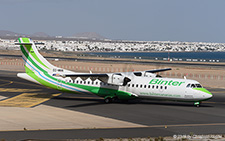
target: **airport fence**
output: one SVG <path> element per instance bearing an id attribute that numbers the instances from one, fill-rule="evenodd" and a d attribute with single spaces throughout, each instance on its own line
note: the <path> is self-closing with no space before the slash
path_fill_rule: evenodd
<path id="1" fill-rule="evenodd" d="M 130 68 L 129 69 L 125 68 L 109 67 L 90 66 L 82 66 L 64 65 L 58 65 L 56 64 L 57 67 L 67 69 L 78 72 L 88 72 L 92 71 L 94 73 L 105 73 L 122 72 L 140 71 L 142 71 L 143 70 L 138 70 Z M 204 79 L 221 80 L 225 80 L 225 75 L 207 74 L 201 74 L 185 72 L 178 72 L 169 71 L 165 72 L 162 72 L 158 74 L 164 77 L 171 77 L 180 78 L 184 78 L 184 76 L 190 79 Z M 9 66 L 17 66 L 23 68 L 24 64 L 21 60 L 21 62 L 16 61 L 6 62 L 2 61 L 4 62 L 0 62 L 0 67 Z"/>

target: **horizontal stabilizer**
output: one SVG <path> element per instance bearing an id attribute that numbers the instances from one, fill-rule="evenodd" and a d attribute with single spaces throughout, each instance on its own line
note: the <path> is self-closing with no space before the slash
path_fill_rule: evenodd
<path id="1" fill-rule="evenodd" d="M 15 45 L 32 45 L 32 43 L 15 43 Z M 33 43 L 36 45 L 44 45 L 44 43 Z"/>
<path id="2" fill-rule="evenodd" d="M 32 45 L 32 43 L 15 43 L 15 45 Z"/>

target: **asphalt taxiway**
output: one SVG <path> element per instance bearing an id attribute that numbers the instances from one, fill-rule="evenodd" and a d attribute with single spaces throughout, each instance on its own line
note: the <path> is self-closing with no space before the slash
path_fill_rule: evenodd
<path id="1" fill-rule="evenodd" d="M 0 122 L 1 131 L 0 132 L 0 139 L 14 140 L 31 139 L 87 139 L 110 138 L 123 138 L 144 137 L 184 135 L 195 134 L 224 134 L 225 128 L 225 89 L 212 88 L 208 88 L 209 91 L 213 93 L 214 97 L 208 101 L 203 102 L 200 108 L 193 107 L 193 103 L 189 103 L 165 101 L 135 100 L 123 103 L 122 102 L 118 102 L 110 104 L 105 104 L 102 98 L 92 95 L 84 95 L 65 93 L 58 95 L 45 97 L 41 97 L 47 100 L 40 101 L 40 103 L 36 105 L 31 105 L 30 108 L 22 107 L 24 108 L 17 107 L 18 112 L 19 110 L 28 111 L 26 115 L 19 117 L 20 120 L 25 119 L 26 125 L 33 128 L 16 129 L 17 124 L 12 121 L 6 120 L 9 123 Z M 36 93 L 36 94 L 44 92 L 50 94 L 56 94 L 60 93 L 59 91 L 47 88 L 21 79 L 16 77 L 16 72 L 0 71 L 0 96 L 10 99 L 25 93 Z M 0 112 L 4 111 L 8 113 L 13 112 L 13 103 L 20 103 L 24 101 L 11 102 L 10 106 L 0 101 Z M 45 128 L 41 128 L 46 124 L 36 126 L 28 125 L 27 122 L 31 121 L 35 123 L 38 120 L 45 120 L 54 124 Z M 43 113 L 33 113 L 32 110 L 36 110 L 42 108 L 40 112 L 49 108 L 56 117 L 51 116 L 45 111 L 47 115 L 43 115 Z M 80 123 L 85 119 L 79 119 L 75 116 L 75 112 L 86 116 L 91 123 Z M 3 126 L 9 124 L 12 126 L 12 130 L 4 130 Z M 60 112 L 56 114 L 53 110 L 59 110 Z M 40 96 L 35 95 L 34 98 L 40 98 Z M 80 127 L 71 125 L 74 125 L 79 124 Z M 4 120 L 3 115 L 0 119 Z M 35 114 L 32 118 L 31 114 Z M 14 123 L 15 127 L 14 131 L 13 128 Z"/>

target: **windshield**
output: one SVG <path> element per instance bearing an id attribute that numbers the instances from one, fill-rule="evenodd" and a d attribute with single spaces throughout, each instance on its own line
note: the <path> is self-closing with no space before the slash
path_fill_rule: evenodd
<path id="1" fill-rule="evenodd" d="M 190 88 L 201 88 L 203 87 L 199 84 L 189 84 L 185 87 Z"/>
<path id="2" fill-rule="evenodd" d="M 201 88 L 203 87 L 199 84 L 195 84 L 195 85 L 197 88 Z"/>

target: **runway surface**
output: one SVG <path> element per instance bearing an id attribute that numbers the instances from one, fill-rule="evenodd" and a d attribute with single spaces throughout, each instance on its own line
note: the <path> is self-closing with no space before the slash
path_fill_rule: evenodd
<path id="1" fill-rule="evenodd" d="M 0 139 L 14 140 L 29 139 L 83 139 L 90 138 L 88 139 L 107 138 L 121 138 L 125 137 L 129 138 L 138 137 L 146 137 L 184 135 L 194 134 L 198 135 L 205 134 L 224 134 L 225 128 L 225 89 L 208 88 L 209 91 L 213 93 L 214 97 L 208 101 L 204 102 L 200 108 L 194 107 L 192 103 L 175 102 L 167 101 L 135 100 L 124 103 L 120 102 L 109 104 L 105 104 L 102 98 L 92 95 L 83 95 L 64 93 L 51 98 L 51 96 L 46 100 L 37 105 L 33 105 L 27 109 L 32 110 L 40 106 L 49 107 L 66 110 L 66 111 L 77 112 L 87 114 L 87 116 L 96 116 L 100 120 L 105 118 L 109 120 L 108 125 L 95 128 L 92 127 L 88 128 L 66 128 L 66 126 L 62 128 L 41 130 L 35 129 L 29 130 L 26 129 L 22 130 L 0 131 Z M 24 93 L 40 93 L 44 92 L 50 94 L 57 94 L 61 92 L 40 86 L 21 79 L 16 77 L 16 72 L 0 71 L 0 95 L 6 97 L 13 97 L 18 96 Z M 128 126 L 115 125 L 117 126 L 110 125 L 110 121 L 121 123 Z M 71 117 L 71 122 L 76 122 L 75 118 Z M 63 125 L 63 122 L 58 125 Z M 0 110 L 1 108 L 1 101 L 0 103 Z M 3 104 L 2 106 L 8 106 Z M 23 108 L 25 111 L 27 108 Z M 51 116 L 49 120 L 51 122 Z"/>

